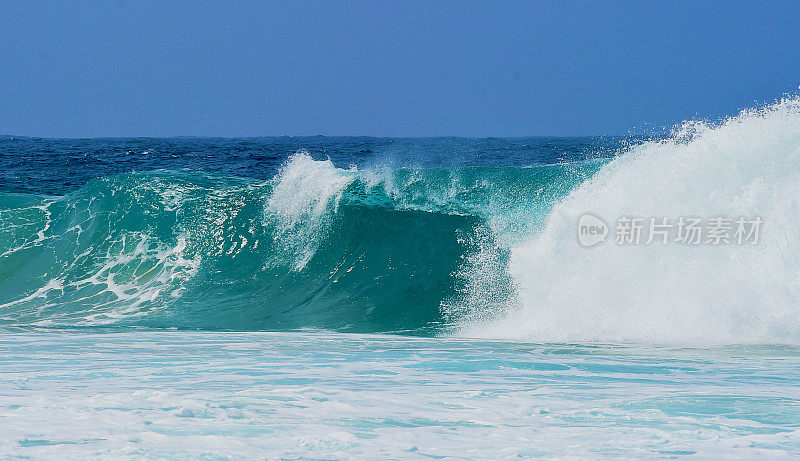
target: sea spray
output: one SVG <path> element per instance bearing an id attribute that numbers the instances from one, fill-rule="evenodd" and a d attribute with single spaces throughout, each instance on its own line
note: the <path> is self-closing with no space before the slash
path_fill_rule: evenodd
<path id="1" fill-rule="evenodd" d="M 552 208 L 544 231 L 511 248 L 509 269 L 518 291 L 504 318 L 464 322 L 459 334 L 501 338 L 521 338 L 538 341 L 606 341 L 712 343 L 795 343 L 800 341 L 800 198 L 800 100 L 788 99 L 763 109 L 746 111 L 715 126 L 690 121 L 668 139 L 644 143 L 604 166 L 597 174 L 577 188 Z M 590 213 L 612 223 L 621 216 L 681 216 L 716 217 L 758 216 L 764 221 L 758 245 L 617 245 L 610 241 L 589 250 L 578 243 L 576 225 L 583 214 Z"/>
<path id="2" fill-rule="evenodd" d="M 356 179 L 356 170 L 345 170 L 337 169 L 330 160 L 315 161 L 307 152 L 301 152 L 292 156 L 273 180 L 274 186 L 265 206 L 265 221 L 273 228 L 274 238 L 279 250 L 275 255 L 282 259 L 291 258 L 294 270 L 302 270 L 311 258 L 328 233 L 331 219 L 338 209 L 339 202 L 346 187 Z"/>

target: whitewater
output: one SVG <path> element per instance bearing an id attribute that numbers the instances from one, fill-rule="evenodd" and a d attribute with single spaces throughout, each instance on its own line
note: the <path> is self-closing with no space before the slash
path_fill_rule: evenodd
<path id="1" fill-rule="evenodd" d="M 0 427 L 1 457 L 267 458 L 465 458 L 558 457 L 568 448 L 574 456 L 625 458 L 793 457 L 800 454 L 800 305 L 800 229 L 800 99 L 790 98 L 715 122 L 687 121 L 668 135 L 642 138 L 397 139 L 387 138 L 110 139 L 72 140 L 0 137 Z M 613 227 L 620 217 L 758 217 L 764 225 L 753 245 L 618 244 L 611 239 L 589 249 L 579 241 L 578 222 L 587 212 Z"/>

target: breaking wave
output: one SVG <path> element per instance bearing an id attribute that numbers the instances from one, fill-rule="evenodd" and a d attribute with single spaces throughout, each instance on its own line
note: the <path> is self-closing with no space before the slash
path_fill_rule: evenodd
<path id="1" fill-rule="evenodd" d="M 5 328 L 126 327 L 234 330 L 280 330 L 315 328 L 360 332 L 446 334 L 539 341 L 624 341 L 643 342 L 794 343 L 800 341 L 800 100 L 788 99 L 766 108 L 746 111 L 719 124 L 686 123 L 668 138 L 641 143 L 613 159 L 532 167 L 341 168 L 303 152 L 291 156 L 273 179 L 257 180 L 179 170 L 124 174 L 96 179 L 61 197 L 0 192 L 0 326 Z M 760 216 L 764 223 L 759 243 L 751 246 L 669 245 L 622 246 L 609 242 L 587 250 L 576 240 L 576 222 L 586 212 L 610 222 L 621 216 Z"/>
<path id="2" fill-rule="evenodd" d="M 800 100 L 789 99 L 762 109 L 745 111 L 714 126 L 699 122 L 686 123 L 668 139 L 644 143 L 612 161 L 554 206 L 542 231 L 511 247 L 508 270 L 514 281 L 515 299 L 503 315 L 465 323 L 458 331 L 462 334 L 498 338 L 524 338 L 542 341 L 613 341 L 699 343 L 795 343 L 800 341 L 800 161 Z M 576 237 L 578 217 L 587 212 L 611 222 L 622 216 L 659 217 L 714 217 L 759 216 L 764 223 L 758 245 L 617 245 L 609 243 L 590 249 L 580 246 Z"/>
<path id="3" fill-rule="evenodd" d="M 0 194 L 0 277 L 7 281 L 0 289 L 0 321 L 4 327 L 128 327 L 249 330 L 319 328 L 364 332 L 436 333 L 459 321 L 460 314 L 445 305 L 456 305 L 476 283 L 471 270 L 480 270 L 488 253 L 502 270 L 507 260 L 506 247 L 522 229 L 534 227 L 548 207 L 597 167 L 561 165 L 533 168 L 445 168 L 425 170 L 395 169 L 368 171 L 336 168 L 329 160 L 316 160 L 304 152 L 292 156 L 272 180 L 258 181 L 186 171 L 162 171 L 126 174 L 97 179 L 62 197 L 15 194 Z"/>

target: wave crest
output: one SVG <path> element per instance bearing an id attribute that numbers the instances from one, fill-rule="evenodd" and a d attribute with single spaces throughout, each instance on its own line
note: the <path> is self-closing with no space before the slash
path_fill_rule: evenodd
<path id="1" fill-rule="evenodd" d="M 510 268 L 517 289 L 515 301 L 504 318 L 465 322 L 459 332 L 466 335 L 551 341 L 614 341 L 704 343 L 795 343 L 800 341 L 800 230 L 800 100 L 794 98 L 761 109 L 745 111 L 715 126 L 693 121 L 684 125 L 669 139 L 644 143 L 609 163 L 595 175 L 554 206 L 543 232 L 532 236 L 511 249 Z M 589 250 L 579 245 L 576 235 L 578 218 L 587 211 L 611 223 L 620 216 L 666 217 L 689 216 L 759 216 L 765 221 L 758 246 L 704 246 L 654 245 L 630 247 L 607 244 Z"/>

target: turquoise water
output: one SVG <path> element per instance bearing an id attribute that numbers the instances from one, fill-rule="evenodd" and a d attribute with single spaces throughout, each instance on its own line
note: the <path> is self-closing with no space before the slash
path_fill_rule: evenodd
<path id="1" fill-rule="evenodd" d="M 195 329 L 282 330 L 310 327 L 362 332 L 415 332 L 429 335 L 442 330 L 449 320 L 440 310 L 441 302 L 458 297 L 464 283 L 452 274 L 463 266 L 463 259 L 483 245 L 504 259 L 507 253 L 489 227 L 513 228 L 515 234 L 541 223 L 546 207 L 598 168 L 599 164 L 520 167 L 459 167 L 358 172 L 336 168 L 331 162 L 296 153 L 276 179 L 266 181 L 215 175 L 198 171 L 156 171 L 97 178 L 62 196 L 0 192 L 2 226 L 0 233 L 1 274 L 8 280 L 0 289 L 0 318 L 6 326 L 84 327 L 103 326 Z"/>
<path id="2" fill-rule="evenodd" d="M 666 138 L 377 139 L 373 138 L 139 139 L 51 140 L 3 137 L 0 144 L 0 458 L 312 458 L 682 458 L 788 458 L 800 455 L 800 277 L 800 102 L 792 99 L 712 125 L 691 121 Z M 758 217 L 765 225 L 753 245 L 602 244 L 590 249 L 579 244 L 577 223 L 587 213 L 610 224 L 619 217 Z"/>
<path id="3" fill-rule="evenodd" d="M 462 339 L 346 334 L 319 331 L 292 333 L 133 332 L 105 334 L 21 333 L 0 336 L 0 374 L 1 456 L 212 459 L 273 457 L 315 459 L 359 458 L 464 459 L 551 457 L 672 458 L 690 455 L 705 459 L 766 457 L 772 459 L 800 456 L 800 348 L 787 346 L 667 347 L 589 344 L 542 344 Z"/>

